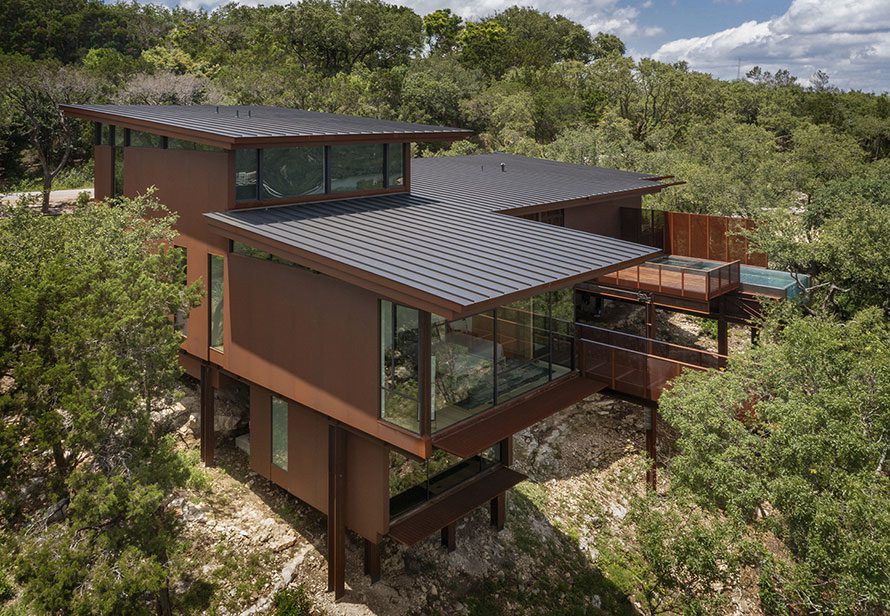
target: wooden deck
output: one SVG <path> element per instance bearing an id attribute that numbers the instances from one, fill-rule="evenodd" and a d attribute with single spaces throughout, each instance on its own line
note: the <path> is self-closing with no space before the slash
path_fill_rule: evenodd
<path id="1" fill-rule="evenodd" d="M 708 269 L 691 268 L 649 261 L 632 267 L 623 269 L 598 278 L 597 283 L 679 297 L 706 301 L 737 289 L 740 285 L 740 263 L 736 261 L 717 265 Z"/>
<path id="2" fill-rule="evenodd" d="M 526 476 L 507 467 L 500 465 L 478 475 L 440 497 L 404 514 L 391 524 L 388 535 L 403 544 L 409 546 L 413 545 L 460 519 L 473 510 L 486 504 L 499 495 L 524 480 Z"/>

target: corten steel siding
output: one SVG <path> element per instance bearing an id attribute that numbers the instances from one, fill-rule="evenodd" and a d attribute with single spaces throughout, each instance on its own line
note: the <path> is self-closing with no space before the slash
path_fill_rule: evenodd
<path id="1" fill-rule="evenodd" d="M 228 209 L 233 197 L 232 173 L 230 169 L 230 153 L 130 147 L 124 149 L 124 195 L 134 196 L 145 192 L 151 185 L 156 187 L 155 197 L 169 209 L 179 215 L 175 226 L 180 235 L 173 242 L 187 249 L 188 265 L 187 279 L 190 284 L 200 279 L 206 282 L 208 273 L 208 253 L 226 255 L 229 241 L 209 231 L 202 213 Z M 190 312 L 188 322 L 188 336 L 183 346 L 184 350 L 197 357 L 208 359 L 208 303 L 206 295 L 202 304 Z"/>
<path id="2" fill-rule="evenodd" d="M 112 196 L 113 192 L 113 148 L 109 145 L 96 145 L 94 148 L 94 199 L 101 200 Z"/>
<path id="3" fill-rule="evenodd" d="M 428 455 L 428 444 L 422 439 L 379 420 L 379 342 L 378 298 L 372 293 L 329 277 L 293 267 L 229 253 L 227 260 L 226 331 L 224 360 L 226 369 L 250 381 L 380 439 L 421 456 Z"/>
<path id="4" fill-rule="evenodd" d="M 566 208 L 565 213 L 565 227 L 616 238 L 621 238 L 620 217 L 620 208 L 640 208 L 642 199 L 638 197 L 631 197 L 626 199 L 613 200 Z"/>
<path id="5" fill-rule="evenodd" d="M 327 514 L 328 500 L 328 418 L 298 404 L 288 404 L 288 467 L 286 471 L 271 464 L 271 392 L 257 386 L 251 386 L 251 429 L 250 433 L 251 469 L 283 487 L 298 498 L 322 512 Z M 349 432 L 346 439 L 347 476 L 346 514 L 347 526 L 362 536 L 375 542 L 388 531 L 389 507 L 389 449 L 381 444 Z"/>

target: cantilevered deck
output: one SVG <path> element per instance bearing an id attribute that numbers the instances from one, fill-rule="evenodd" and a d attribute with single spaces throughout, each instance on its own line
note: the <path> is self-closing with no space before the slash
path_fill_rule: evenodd
<path id="1" fill-rule="evenodd" d="M 688 299 L 708 301 L 740 288 L 740 261 L 724 263 L 670 255 L 656 258 L 597 278 L 598 283 L 616 286 L 620 288 L 639 290 Z"/>

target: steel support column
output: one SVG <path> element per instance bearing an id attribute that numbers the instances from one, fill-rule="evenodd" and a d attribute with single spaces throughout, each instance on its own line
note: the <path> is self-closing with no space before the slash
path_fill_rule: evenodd
<path id="1" fill-rule="evenodd" d="M 453 552 L 456 548 L 456 522 L 455 522 L 446 526 L 441 529 L 441 542 L 448 552 Z"/>
<path id="2" fill-rule="evenodd" d="M 345 535 L 346 531 L 345 520 L 346 509 L 345 505 L 346 491 L 346 432 L 337 423 L 329 423 L 328 437 L 329 477 L 327 531 L 328 553 L 328 591 L 333 591 L 337 600 L 345 593 Z"/>
<path id="3" fill-rule="evenodd" d="M 372 584 L 380 580 L 381 574 L 381 555 L 380 544 L 364 539 L 364 573 L 369 576 Z"/>
<path id="4" fill-rule="evenodd" d="M 200 374 L 200 453 L 202 462 L 207 466 L 213 466 L 215 454 L 215 413 L 214 390 L 211 379 L 213 367 L 206 363 L 202 363 Z"/>
<path id="5" fill-rule="evenodd" d="M 506 510 L 506 493 L 502 492 L 490 501 L 490 515 L 491 525 L 493 526 L 499 531 L 503 529 L 505 524 Z"/>

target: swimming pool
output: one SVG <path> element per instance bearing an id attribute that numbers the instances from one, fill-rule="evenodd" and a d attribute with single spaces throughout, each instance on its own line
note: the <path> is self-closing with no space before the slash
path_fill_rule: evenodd
<path id="1" fill-rule="evenodd" d="M 740 271 L 741 291 L 750 293 L 790 299 L 798 296 L 802 290 L 800 285 L 809 288 L 810 280 L 808 275 L 800 274 L 794 274 L 787 272 L 746 265 L 742 265 Z"/>

